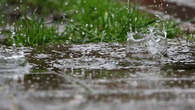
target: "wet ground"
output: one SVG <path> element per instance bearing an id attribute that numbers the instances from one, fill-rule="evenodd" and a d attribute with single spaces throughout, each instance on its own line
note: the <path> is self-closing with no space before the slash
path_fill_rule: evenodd
<path id="1" fill-rule="evenodd" d="M 195 18 L 195 0 L 129 0 L 135 3 L 137 3 L 147 8 L 148 9 L 157 10 L 164 13 L 172 16 L 176 18 L 178 18 L 184 21 L 189 20 L 191 20 Z M 192 22 L 193 23 L 195 23 L 194 19 Z M 128 0 L 123 0 L 126 1 Z"/>
<path id="2" fill-rule="evenodd" d="M 9 48 L 1 46 L 0 61 L 1 59 L 0 70 L 0 82 L 0 109 L 3 110 L 82 110 L 117 110 L 122 109 L 145 110 L 191 110 L 195 109 L 194 103 L 195 99 L 195 45 L 184 43 L 181 44 L 177 41 L 169 41 L 167 55 L 163 57 L 153 57 L 145 48 L 140 45 L 135 44 L 134 46 L 127 44 L 109 44 L 105 43 L 93 44 L 71 45 L 58 45 L 46 47 L 40 47 L 39 49 L 21 48 Z"/>
<path id="3" fill-rule="evenodd" d="M 151 110 L 195 110 L 195 44 L 189 43 L 184 41 L 170 40 L 168 44 L 167 54 L 163 56 L 154 56 L 142 45 L 135 43 L 135 45 L 128 44 L 111 44 L 105 43 L 74 45 L 56 45 L 41 47 L 35 49 L 31 48 L 20 48 L 0 46 L 0 110 L 81 110 Z M 193 8 L 193 7 L 179 1 L 177 3 L 169 2 L 175 4 L 182 3 L 179 5 Z M 190 16 L 182 18 L 184 19 L 194 16 L 193 11 L 189 11 Z M 173 8 L 170 4 L 169 7 Z"/>

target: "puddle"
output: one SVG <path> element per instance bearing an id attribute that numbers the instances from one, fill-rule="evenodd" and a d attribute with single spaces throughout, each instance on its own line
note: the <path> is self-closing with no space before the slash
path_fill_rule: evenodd
<path id="1" fill-rule="evenodd" d="M 194 46 L 183 42 L 181 44 L 177 41 L 171 40 L 168 41 L 167 56 L 159 58 L 155 58 L 142 46 L 135 44 L 133 49 L 128 47 L 127 44 L 116 44 L 103 43 L 93 44 L 71 45 L 55 45 L 47 47 L 42 47 L 35 49 L 24 49 L 24 53 L 20 53 L 19 49 L 16 51 L 2 47 L 1 52 L 1 65 L 0 74 L 1 72 L 0 93 L 0 110 L 41 110 L 45 109 L 50 110 L 62 110 L 66 109 L 73 110 L 104 109 L 108 110 L 127 109 L 141 110 L 162 109 L 171 110 L 194 109 L 195 95 L 195 53 Z M 19 75 L 22 77 L 16 77 L 13 75 Z M 30 64 L 31 68 L 26 69 Z M 4 76 L 9 76 L 9 78 L 5 78 Z"/>
<path id="2" fill-rule="evenodd" d="M 55 45 L 45 46 L 33 49 L 29 48 L 19 48 L 0 46 L 0 110 L 75 110 L 117 110 L 121 109 L 144 110 L 191 110 L 195 109 L 195 45 L 184 41 L 180 42 L 176 40 L 170 40 L 154 38 L 155 39 L 145 39 L 142 41 L 130 41 L 126 44 L 114 43 L 106 43 L 71 45 Z M 157 9 L 182 19 L 194 18 L 194 4 L 187 4 L 181 1 L 170 0 L 164 4 L 158 1 L 158 5 L 154 7 L 153 0 L 145 1 L 141 0 L 142 3 L 152 9 Z M 149 36 L 155 36 L 150 34 Z M 142 42 L 147 42 L 143 44 Z"/>
<path id="3" fill-rule="evenodd" d="M 22 76 L 24 74 L 29 73 L 30 69 L 30 66 L 27 61 L 24 54 L 24 50 L 22 49 L 16 49 L 12 47 L 9 48 L 2 46 L 0 48 L 0 77 L 8 77 L 6 78 L 12 77 L 10 78 L 15 77 Z"/>

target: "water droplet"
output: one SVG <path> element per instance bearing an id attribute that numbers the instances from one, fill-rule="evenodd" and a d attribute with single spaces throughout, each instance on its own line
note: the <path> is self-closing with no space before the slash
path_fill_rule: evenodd
<path id="1" fill-rule="evenodd" d="M 66 6 L 70 3 L 67 2 L 65 2 L 64 5 Z"/>
<path id="2" fill-rule="evenodd" d="M 84 26 L 88 27 L 90 25 L 87 24 Z"/>

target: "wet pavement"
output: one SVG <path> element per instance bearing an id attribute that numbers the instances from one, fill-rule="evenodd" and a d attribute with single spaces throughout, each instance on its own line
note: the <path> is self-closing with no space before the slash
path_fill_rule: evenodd
<path id="1" fill-rule="evenodd" d="M 132 2 L 140 4 L 143 6 L 149 8 L 147 9 L 157 10 L 164 13 L 172 16 L 176 18 L 179 18 L 184 21 L 189 20 L 191 20 L 195 18 L 195 0 L 131 0 Z M 192 22 L 194 23 L 195 21 L 193 20 Z"/>
<path id="2" fill-rule="evenodd" d="M 158 58 L 154 57 L 143 47 L 139 45 L 121 44 L 116 43 L 112 44 L 103 43 L 95 44 L 69 45 L 55 45 L 47 47 L 42 47 L 35 49 L 24 48 L 20 49 L 9 48 L 7 51 L 1 52 L 1 61 L 5 58 L 10 58 L 5 62 L 1 62 L 1 67 L 0 71 L 1 75 L 0 90 L 0 110 L 66 110 L 64 109 L 72 110 L 100 110 L 98 109 L 107 110 L 129 109 L 140 110 L 182 110 L 184 109 L 191 110 L 195 109 L 194 103 L 195 101 L 195 54 L 194 45 L 185 43 L 180 44 L 178 41 L 169 41 L 168 45 L 167 56 Z M 18 54 L 14 53 L 17 49 Z M 4 51 L 6 49 L 2 47 Z"/>
<path id="3" fill-rule="evenodd" d="M 38 48 L 20 48 L 0 46 L 0 110 L 82 110 L 152 110 L 195 110 L 195 44 L 186 41 L 182 39 L 181 41 L 175 40 L 168 41 L 167 52 L 165 56 L 153 56 L 144 46 L 137 43 L 133 44 L 129 43 L 122 44 L 118 43 L 107 43 L 72 45 L 59 45 L 41 46 Z M 189 5 L 182 1 L 167 1 L 168 5 L 161 5 L 155 6 L 150 4 L 154 1 L 146 0 L 142 2 L 142 3 L 152 9 L 156 8 L 181 19 L 190 19 L 194 17 L 194 7 L 193 3 Z M 159 8 L 159 6 L 166 6 L 166 8 Z"/>

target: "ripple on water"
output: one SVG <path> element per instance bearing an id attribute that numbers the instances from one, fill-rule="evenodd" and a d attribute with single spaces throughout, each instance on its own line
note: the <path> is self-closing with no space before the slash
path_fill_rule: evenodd
<path id="1" fill-rule="evenodd" d="M 38 68 L 38 73 L 25 74 L 22 80 L 14 82 L 16 84 L 15 88 L 9 85 L 7 94 L 5 95 L 0 88 L 0 108 L 18 107 L 18 109 L 27 110 L 35 110 L 33 109 L 42 110 L 44 109 L 49 110 L 62 110 L 66 109 L 73 110 L 90 110 L 103 109 L 112 110 L 123 109 L 146 110 L 158 109 L 175 110 L 194 108 L 195 90 L 195 76 L 193 68 L 189 69 L 183 68 L 193 64 L 194 60 L 193 58 L 194 54 L 193 48 L 189 46 L 180 45 L 174 42 L 169 42 L 169 46 L 167 52 L 167 57 L 163 57 L 162 59 L 153 58 L 146 50 L 139 45 L 136 46 L 132 49 L 126 46 L 126 44 L 109 44 L 105 43 L 93 44 L 71 45 L 55 45 L 32 50 L 32 52 L 26 55 L 28 60 L 35 70 Z M 24 67 L 17 62 L 24 62 L 25 60 L 21 61 L 11 58 L 11 61 L 6 60 L 8 65 L 13 68 Z M 41 72 L 39 71 L 44 68 L 52 72 Z M 1 106 L 7 102 L 9 106 Z M 25 57 L 21 57 L 20 60 Z"/>
<path id="2" fill-rule="evenodd" d="M 30 66 L 27 61 L 24 54 L 23 50 L 19 49 L 10 48 L 2 47 L 0 49 L 0 77 L 8 77 L 12 78 L 13 76 L 13 78 L 24 74 L 29 73 L 30 69 Z"/>

